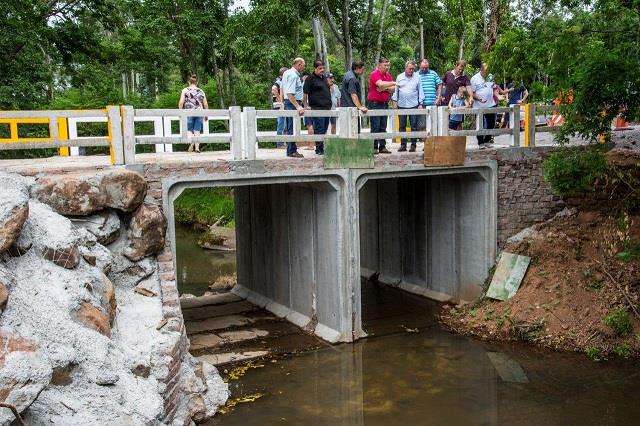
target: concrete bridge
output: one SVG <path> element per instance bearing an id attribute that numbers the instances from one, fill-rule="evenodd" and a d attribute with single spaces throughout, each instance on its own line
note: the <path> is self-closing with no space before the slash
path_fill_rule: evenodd
<path id="1" fill-rule="evenodd" d="M 520 129 L 464 130 L 463 135 L 490 134 L 508 138 L 496 150 L 468 150 L 463 167 L 424 167 L 421 153 L 400 153 L 376 157 L 373 169 L 324 169 L 321 157 L 313 155 L 303 159 L 285 158 L 282 150 L 259 148 L 258 143 L 276 139 L 274 135 L 254 132 L 258 117 L 274 118 L 276 112 L 232 109 L 222 118 L 231 121 L 227 134 L 200 137 L 203 143 L 230 142 L 230 151 L 195 154 L 167 152 L 165 144 L 187 143 L 193 140 L 182 135 L 136 136 L 132 127 L 135 110 L 110 107 L 100 113 L 109 130 L 105 137 L 69 138 L 69 124 L 73 111 L 37 112 L 38 118 L 51 129 L 47 140 L 29 140 L 10 134 L 11 148 L 53 146 L 110 146 L 111 158 L 96 156 L 66 156 L 44 159 L 0 161 L 1 170 L 36 176 L 125 166 L 142 174 L 148 182 L 147 202 L 161 205 L 169 223 L 167 246 L 159 257 L 165 317 L 181 317 L 175 274 L 175 241 L 174 200 L 187 188 L 222 186 L 235 189 L 238 281 L 235 293 L 332 342 L 353 341 L 366 335 L 361 323 L 360 277 L 378 276 L 378 281 L 440 301 L 471 300 L 478 296 L 500 245 L 511 235 L 532 224 L 548 219 L 563 206 L 561 201 L 552 195 L 542 179 L 541 160 L 551 148 L 547 147 L 519 147 Z M 338 115 L 340 134 L 357 138 L 357 113 L 352 108 L 338 111 L 316 111 L 312 113 Z M 447 108 L 427 110 L 428 129 L 418 135 L 442 134 L 448 112 Z M 167 117 L 176 113 L 181 124 L 187 119 L 184 111 L 143 110 L 139 117 Z M 12 120 L 12 128 L 30 119 L 25 112 L 0 113 L 0 120 Z M 395 131 L 383 134 L 360 134 L 360 138 L 411 136 L 417 135 Z M 135 153 L 138 144 L 160 144 L 156 153 Z M 282 140 L 316 140 L 318 136 L 303 135 L 296 125 L 297 135 Z M 202 115 L 215 116 L 223 111 L 204 111 Z M 483 114 L 483 110 L 464 110 L 470 114 Z M 82 118 L 98 112 L 75 113 Z"/>

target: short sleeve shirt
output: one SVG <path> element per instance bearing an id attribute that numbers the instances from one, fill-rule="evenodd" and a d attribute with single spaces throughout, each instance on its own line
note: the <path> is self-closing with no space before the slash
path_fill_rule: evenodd
<path id="1" fill-rule="evenodd" d="M 525 91 L 527 90 L 526 86 L 523 84 L 521 84 L 509 94 L 509 104 L 517 104 L 519 100 L 521 100 Z M 515 86 L 510 86 L 513 87 Z"/>
<path id="2" fill-rule="evenodd" d="M 483 108 L 492 107 L 496 105 L 493 94 L 495 83 L 487 81 L 479 72 L 472 77 L 471 81 L 471 85 L 474 92 L 477 96 L 484 100 L 476 100 L 472 106 L 479 108 Z"/>
<path id="3" fill-rule="evenodd" d="M 332 109 L 336 109 L 338 104 L 338 100 L 342 99 L 341 98 L 341 92 L 337 85 L 334 84 L 331 88 Z"/>
<path id="4" fill-rule="evenodd" d="M 354 107 L 356 106 L 353 102 L 351 95 L 355 93 L 359 99 L 361 96 L 361 88 L 360 81 L 358 77 L 353 71 L 350 71 L 345 74 L 343 81 L 343 85 L 341 101 L 341 106 L 346 107 Z"/>
<path id="5" fill-rule="evenodd" d="M 379 92 L 376 83 L 381 80 L 384 82 L 392 82 L 393 78 L 389 72 L 382 74 L 379 69 L 377 69 L 371 73 L 369 80 L 369 91 L 367 99 L 372 102 L 387 103 L 391 97 L 391 93 L 385 91 Z"/>
<path id="6" fill-rule="evenodd" d="M 429 69 L 426 73 L 417 72 L 421 80 L 424 96 L 424 106 L 430 106 L 434 105 L 437 97 L 437 90 L 438 86 L 442 84 L 442 81 L 437 73 L 433 70 Z"/>
<path id="7" fill-rule="evenodd" d="M 280 91 L 282 82 L 280 78 L 277 79 L 276 79 L 272 86 L 272 88 L 274 87 L 279 91 Z M 279 101 L 278 103 L 278 98 L 274 96 L 272 96 L 272 104 L 273 108 L 279 108 L 281 105 Z"/>
<path id="8" fill-rule="evenodd" d="M 462 74 L 458 76 L 454 75 L 452 71 L 448 71 L 445 75 L 443 82 L 445 88 L 444 101 L 444 105 L 448 105 L 449 102 L 452 96 L 455 96 L 459 87 L 464 87 L 472 85 L 469 78 L 466 74 Z"/>
<path id="9" fill-rule="evenodd" d="M 307 96 L 309 105 L 312 109 L 329 110 L 332 104 L 331 93 L 327 79 L 325 76 L 318 76 L 314 73 L 313 73 L 307 77 L 303 85 L 303 91 Z"/>
<path id="10" fill-rule="evenodd" d="M 294 94 L 296 101 L 302 101 L 303 97 L 303 85 L 298 72 L 295 68 L 290 68 L 283 74 L 282 81 L 282 86 L 284 95 L 286 100 L 288 94 Z"/>

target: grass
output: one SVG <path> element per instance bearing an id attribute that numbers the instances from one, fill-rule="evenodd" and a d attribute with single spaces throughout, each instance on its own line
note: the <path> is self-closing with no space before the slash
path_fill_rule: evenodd
<path id="1" fill-rule="evenodd" d="M 211 225 L 218 221 L 223 215 L 224 217 L 220 224 L 226 226 L 228 225 L 235 226 L 235 207 L 233 195 L 233 191 L 229 188 L 221 188 L 193 188 L 187 189 L 174 201 L 175 217 L 176 221 L 182 224 L 193 225 Z"/>
<path id="2" fill-rule="evenodd" d="M 597 362 L 602 360 L 601 352 L 599 348 L 595 346 L 588 346 L 585 350 L 587 357 L 593 361 Z"/>
<path id="3" fill-rule="evenodd" d="M 612 349 L 612 352 L 617 356 L 621 358 L 627 359 L 631 357 L 632 353 L 632 350 L 630 345 L 626 343 L 618 343 L 620 344 L 615 344 Z"/>
<path id="4" fill-rule="evenodd" d="M 640 242 L 627 239 L 623 244 L 623 250 L 617 253 L 617 257 L 623 261 L 627 262 L 634 260 L 640 260 Z"/>
<path id="5" fill-rule="evenodd" d="M 632 332 L 632 325 L 630 317 L 628 312 L 626 308 L 620 308 L 613 311 L 604 317 L 604 323 L 610 327 L 615 331 L 617 335 L 622 337 L 627 335 Z"/>

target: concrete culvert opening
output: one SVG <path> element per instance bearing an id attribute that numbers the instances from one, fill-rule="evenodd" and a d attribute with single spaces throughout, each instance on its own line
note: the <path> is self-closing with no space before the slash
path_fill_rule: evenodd
<path id="1" fill-rule="evenodd" d="M 173 227 L 169 231 L 176 258 L 179 292 L 203 297 L 182 297 L 181 305 L 193 354 L 217 365 L 253 358 L 259 358 L 278 351 L 319 344 L 318 340 L 299 331 L 298 326 L 331 342 L 349 340 L 352 315 L 347 310 L 351 306 L 343 295 L 347 275 L 344 244 L 344 199 L 343 180 L 338 177 L 292 177 L 231 180 L 216 182 L 179 182 L 169 190 L 169 200 L 178 200 L 172 204 Z M 232 252 L 223 254 L 233 256 L 232 262 L 223 263 L 220 269 L 231 268 L 235 274 L 217 274 L 234 276 L 232 289 L 221 283 L 220 288 L 211 288 L 199 278 L 217 267 L 208 250 L 204 250 L 193 242 L 206 240 L 201 235 L 184 242 L 185 233 L 179 222 L 181 213 L 175 206 L 194 188 L 217 196 L 226 194 L 232 197 L 234 215 L 229 227 L 233 232 Z M 214 246 L 228 244 L 217 241 L 205 241 Z M 204 265 L 197 265 L 197 257 L 203 259 Z M 184 250 L 184 245 L 190 245 L 190 250 Z"/>
<path id="2" fill-rule="evenodd" d="M 358 180 L 360 263 L 360 270 L 363 280 L 361 286 L 362 326 L 366 332 L 385 310 L 376 305 L 384 302 L 377 291 L 370 288 L 386 285 L 438 301 L 474 300 L 481 292 L 482 285 L 494 260 L 496 247 L 496 199 L 494 170 L 491 166 L 469 168 L 427 169 L 393 173 L 363 174 Z M 407 310 L 413 305 L 407 300 Z"/>

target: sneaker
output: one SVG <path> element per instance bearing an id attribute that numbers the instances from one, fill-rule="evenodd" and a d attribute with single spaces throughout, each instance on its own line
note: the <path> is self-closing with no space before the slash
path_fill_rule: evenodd
<path id="1" fill-rule="evenodd" d="M 320 152 L 315 152 L 316 155 L 320 155 L 320 156 L 324 155 L 324 152 L 322 151 Z"/>
<path id="2" fill-rule="evenodd" d="M 288 157 L 299 158 L 303 158 L 304 156 L 298 152 L 295 152 L 291 154 L 287 154 Z"/>
<path id="3" fill-rule="evenodd" d="M 397 152 L 406 152 L 407 150 L 406 146 L 401 146 L 398 150 Z"/>
<path id="4" fill-rule="evenodd" d="M 487 149 L 487 147 L 485 143 L 481 143 L 483 144 L 478 144 L 479 149 L 482 150 Z"/>
<path id="5" fill-rule="evenodd" d="M 379 153 L 382 154 L 391 154 L 391 152 L 385 148 L 383 148 L 379 150 Z"/>
<path id="6" fill-rule="evenodd" d="M 409 152 L 416 152 L 416 146 L 414 145 L 412 145 L 409 150 Z"/>

